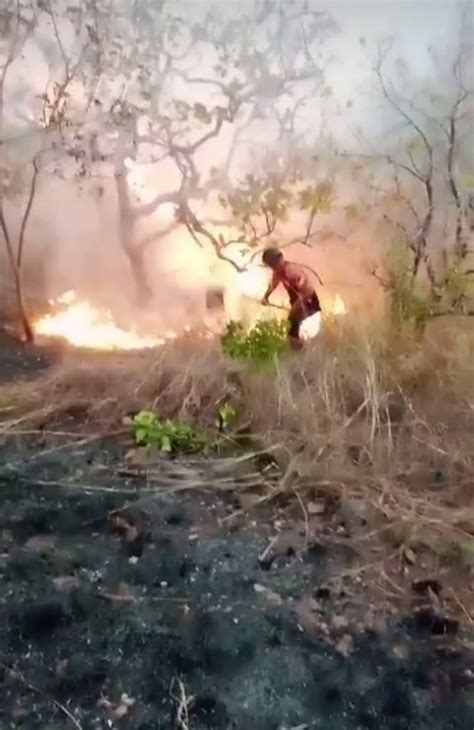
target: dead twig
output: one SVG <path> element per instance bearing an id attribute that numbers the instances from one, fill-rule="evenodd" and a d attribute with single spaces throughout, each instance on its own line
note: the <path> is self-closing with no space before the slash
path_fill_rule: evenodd
<path id="1" fill-rule="evenodd" d="M 142 603 L 146 601 L 153 602 L 167 602 L 185 604 L 187 599 L 183 598 L 154 596 L 139 596 L 141 597 L 125 594 L 117 594 L 109 592 L 100 592 L 96 594 L 99 599 L 113 603 L 134 604 Z"/>
<path id="2" fill-rule="evenodd" d="M 260 563 L 264 563 L 266 559 L 275 545 L 278 541 L 280 536 L 277 533 L 270 541 L 266 547 L 258 557 L 259 564 Z"/>
<path id="3" fill-rule="evenodd" d="M 461 600 L 453 588 L 450 588 L 450 592 L 459 608 L 460 608 L 470 624 L 474 624 L 474 620 L 470 613 Z"/>
<path id="4" fill-rule="evenodd" d="M 336 432 L 332 434 L 330 438 L 321 446 L 316 455 L 315 460 L 317 462 L 325 452 L 332 444 L 335 438 L 346 430 L 367 406 L 369 402 L 370 398 L 366 398 L 352 415 L 346 419 L 344 423 Z"/>
<path id="5" fill-rule="evenodd" d="M 310 542 L 310 532 L 309 519 L 308 512 L 304 503 L 297 489 L 293 486 L 292 490 L 301 508 L 303 514 L 305 525 L 305 536 L 303 548 L 302 547 L 303 553 L 307 549 Z"/>
<path id="6" fill-rule="evenodd" d="M 44 418 L 56 412 L 58 407 L 52 406 L 50 407 L 46 407 L 40 408 L 15 419 L 8 421 L 4 421 L 2 424 L 2 433 L 16 426 L 29 421 L 40 417 Z"/>
<path id="7" fill-rule="evenodd" d="M 47 456 L 66 450 L 84 446 L 111 436 L 115 436 L 125 432 L 122 428 L 120 431 L 111 432 L 107 434 L 97 434 L 56 446 L 40 451 L 25 459 L 19 460 L 15 462 L 4 464 L 3 468 L 5 472 L 9 472 L 15 469 L 32 463 Z"/>
<path id="8" fill-rule="evenodd" d="M 15 679 L 18 681 L 31 691 L 42 696 L 60 710 L 73 724 L 78 730 L 83 730 L 82 726 L 79 722 L 66 707 L 54 698 L 46 694 L 44 691 L 28 682 L 21 672 L 15 669 L 13 669 L 2 663 L 0 665 Z"/>
<path id="9" fill-rule="evenodd" d="M 173 699 L 177 702 L 176 725 L 180 730 L 190 730 L 189 709 L 194 701 L 194 696 L 187 696 L 185 685 L 180 679 L 174 678 L 171 683 L 170 692 Z M 174 688 L 176 684 L 178 688 L 178 694 L 174 694 Z"/>
<path id="10" fill-rule="evenodd" d="M 81 433 L 70 431 L 52 431 L 39 429 L 33 430 L 14 430 L 10 429 L 3 431 L 0 427 L 0 433 L 3 437 L 34 436 L 43 436 L 68 438 L 72 438 L 81 436 Z M 100 433 L 95 435 L 99 438 L 101 437 Z"/>
<path id="11" fill-rule="evenodd" d="M 98 485 L 94 485 L 70 482 L 63 480 L 41 480 L 34 478 L 28 478 L 21 474 L 10 472 L 12 473 L 0 474 L 0 481 L 9 481 L 13 479 L 17 482 L 31 484 L 40 487 L 52 487 L 82 490 L 86 492 L 99 492 L 123 494 L 136 494 L 140 491 L 136 488 L 126 487 L 103 487 Z M 147 490 L 147 493 L 152 493 L 163 492 L 163 490 L 155 489 Z"/>

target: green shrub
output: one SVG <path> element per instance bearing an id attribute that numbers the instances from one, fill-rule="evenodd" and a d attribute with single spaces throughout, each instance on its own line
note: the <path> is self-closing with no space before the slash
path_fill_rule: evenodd
<path id="1" fill-rule="evenodd" d="M 233 425 L 237 418 L 237 413 L 235 408 L 230 402 L 225 402 L 219 409 L 218 414 L 218 418 L 217 420 L 219 431 L 226 431 Z"/>
<path id="2" fill-rule="evenodd" d="M 472 285 L 469 275 L 456 257 L 446 258 L 438 268 L 435 282 L 423 282 L 420 277 L 413 275 L 413 265 L 410 252 L 404 243 L 394 243 L 385 256 L 384 265 L 385 274 L 384 287 L 388 299 L 390 316 L 393 325 L 398 329 L 409 327 L 417 334 L 423 333 L 430 318 L 444 313 L 453 314 L 463 314 L 472 299 Z"/>
<path id="3" fill-rule="evenodd" d="M 439 309 L 456 313 L 462 314 L 465 309 L 470 309 L 474 291 L 472 276 L 460 264 L 458 260 L 454 259 L 445 263 L 443 276 L 437 288 L 436 297 Z"/>
<path id="4" fill-rule="evenodd" d="M 388 298 L 390 317 L 393 324 L 398 328 L 408 325 L 412 329 L 417 332 L 423 332 L 431 313 L 432 307 L 432 297 L 429 292 L 423 292 L 418 281 L 413 275 L 410 255 L 403 243 L 399 245 L 394 244 L 386 255 L 384 263 L 386 278 L 384 287 Z"/>
<path id="5" fill-rule="evenodd" d="M 186 424 L 168 419 L 162 420 L 153 412 L 141 411 L 127 422 L 131 425 L 135 441 L 139 445 L 149 445 L 158 447 L 160 451 L 168 453 L 175 452 L 195 452 L 204 449 L 207 444 L 206 439 L 195 431 L 192 427 Z"/>
<path id="6" fill-rule="evenodd" d="M 221 340 L 223 350 L 226 355 L 233 359 L 249 360 L 258 363 L 266 363 L 274 360 L 288 349 L 288 322 L 273 319 L 268 321 L 260 320 L 247 331 L 241 323 L 232 321 L 227 326 Z"/>

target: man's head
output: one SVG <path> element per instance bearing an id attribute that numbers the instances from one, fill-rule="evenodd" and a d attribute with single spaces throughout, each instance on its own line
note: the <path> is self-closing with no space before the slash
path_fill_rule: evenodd
<path id="1" fill-rule="evenodd" d="M 284 262 L 284 258 L 280 250 L 274 247 L 271 247 L 264 250 L 262 257 L 263 264 L 274 270 L 280 268 Z"/>

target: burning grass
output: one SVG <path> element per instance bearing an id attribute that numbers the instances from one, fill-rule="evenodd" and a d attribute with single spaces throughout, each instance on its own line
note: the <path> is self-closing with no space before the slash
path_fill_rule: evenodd
<path id="1" fill-rule="evenodd" d="M 109 433 L 121 426 L 124 415 L 146 410 L 196 426 L 203 432 L 213 429 L 222 403 L 231 403 L 237 414 L 236 430 L 251 435 L 265 448 L 272 447 L 281 469 L 280 485 L 262 498 L 271 499 L 285 491 L 303 501 L 317 497 L 351 501 L 364 516 L 364 529 L 359 535 L 363 541 L 381 533 L 402 549 L 428 546 L 442 556 L 456 556 L 470 564 L 474 563 L 473 449 L 474 429 L 471 375 L 473 336 L 468 332 L 447 330 L 440 326 L 426 336 L 422 346 L 407 339 L 360 334 L 346 324 L 326 329 L 325 335 L 301 355 L 284 357 L 274 366 L 262 370 L 227 360 L 212 341 L 178 340 L 156 350 L 136 354 L 83 356 L 72 352 L 63 364 L 15 394 L 17 414 L 4 413 L 2 431 L 28 422 L 56 428 L 72 415 L 93 432 Z"/>

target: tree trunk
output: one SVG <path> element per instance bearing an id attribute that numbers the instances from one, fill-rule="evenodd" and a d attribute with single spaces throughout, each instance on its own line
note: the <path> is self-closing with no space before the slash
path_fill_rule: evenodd
<path id="1" fill-rule="evenodd" d="M 145 304 L 152 298 L 152 290 L 148 282 L 145 260 L 145 252 L 143 248 L 134 246 L 135 230 L 135 222 L 132 208 L 130 204 L 128 185 L 126 177 L 126 172 L 123 167 L 119 172 L 116 172 L 115 177 L 119 211 L 119 233 L 121 246 L 128 260 L 136 288 L 139 301 L 141 304 Z"/>
<path id="2" fill-rule="evenodd" d="M 5 219 L 3 207 L 3 200 L 0 200 L 0 227 L 4 237 L 8 259 L 10 264 L 13 277 L 16 301 L 19 316 L 26 342 L 30 343 L 34 341 L 34 332 L 29 320 L 23 296 L 21 276 L 21 271 L 17 264 L 14 253 L 9 233 Z"/>
<path id="3" fill-rule="evenodd" d="M 126 251 L 130 264 L 133 277 L 136 285 L 139 305 L 145 306 L 151 299 L 153 295 L 152 289 L 148 283 L 145 260 L 145 251 L 139 248 L 132 247 Z"/>
<path id="4" fill-rule="evenodd" d="M 17 306 L 26 343 L 34 343 L 34 332 L 28 316 L 23 296 L 20 271 L 15 268 L 14 273 L 15 291 L 17 303 Z"/>

